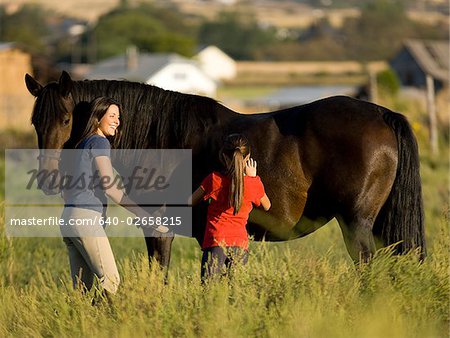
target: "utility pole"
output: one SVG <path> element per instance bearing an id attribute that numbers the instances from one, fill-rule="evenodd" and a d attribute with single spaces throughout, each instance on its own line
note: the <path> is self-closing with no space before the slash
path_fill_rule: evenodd
<path id="1" fill-rule="evenodd" d="M 95 30 L 95 26 L 96 22 L 89 22 L 87 30 L 88 34 L 87 39 L 87 63 L 90 64 L 94 64 L 97 60 L 97 44 Z"/>
<path id="2" fill-rule="evenodd" d="M 426 74 L 427 96 L 427 108 L 429 119 L 429 136 L 432 155 L 436 155 L 439 153 L 438 144 L 438 138 L 437 121 L 435 101 L 435 96 L 434 81 L 432 75 Z"/>

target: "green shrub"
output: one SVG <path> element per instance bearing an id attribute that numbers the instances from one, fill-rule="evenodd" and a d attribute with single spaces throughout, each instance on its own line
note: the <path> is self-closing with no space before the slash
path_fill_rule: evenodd
<path id="1" fill-rule="evenodd" d="M 389 94 L 395 97 L 398 93 L 400 88 L 400 82 L 395 72 L 390 69 L 387 69 L 382 71 L 377 74 L 377 83 L 379 91 L 384 94 Z"/>

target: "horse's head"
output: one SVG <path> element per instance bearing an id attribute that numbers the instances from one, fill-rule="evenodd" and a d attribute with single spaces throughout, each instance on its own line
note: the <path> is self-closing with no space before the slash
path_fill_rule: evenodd
<path id="1" fill-rule="evenodd" d="M 54 183 L 59 181 L 59 166 L 60 154 L 64 144 L 69 138 L 72 125 L 72 115 L 74 107 L 74 103 L 71 92 L 73 87 L 73 82 L 68 73 L 63 71 L 61 76 L 58 82 L 53 82 L 43 86 L 36 81 L 33 77 L 28 74 L 25 77 L 26 86 L 31 94 L 37 98 L 35 104 L 32 114 L 32 123 L 34 126 L 37 134 L 38 144 L 40 151 L 39 160 L 39 164 L 38 187 L 43 190 L 45 194 L 55 194 L 59 192 L 60 185 Z"/>

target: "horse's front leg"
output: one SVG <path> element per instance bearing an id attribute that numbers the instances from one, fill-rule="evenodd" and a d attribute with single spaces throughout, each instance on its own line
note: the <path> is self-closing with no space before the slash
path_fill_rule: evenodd
<path id="1" fill-rule="evenodd" d="M 151 237 L 153 230 L 144 230 L 144 233 L 147 250 L 149 260 L 149 264 L 151 264 L 153 258 L 158 262 L 161 268 L 166 270 L 166 275 L 167 273 L 170 262 L 171 252 L 171 248 L 174 237 Z"/>

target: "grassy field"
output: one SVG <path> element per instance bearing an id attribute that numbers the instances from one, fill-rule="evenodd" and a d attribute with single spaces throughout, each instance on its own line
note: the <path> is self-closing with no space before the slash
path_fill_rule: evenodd
<path id="1" fill-rule="evenodd" d="M 167 283 L 163 283 L 164 275 L 158 268 L 148 268 L 143 238 L 110 238 L 123 282 L 112 306 L 90 306 L 92 294 L 82 295 L 72 290 L 66 248 L 60 238 L 7 238 L 4 234 L 4 205 L 1 201 L 0 242 L 0 337 L 57 337 L 76 336 L 117 337 L 139 336 L 268 337 L 449 337 L 449 283 L 448 152 L 437 158 L 431 158 L 426 151 L 426 133 L 416 126 L 421 146 L 421 167 L 426 215 L 426 231 L 429 256 L 423 264 L 419 264 L 413 254 L 399 257 L 392 256 L 388 250 L 380 251 L 370 265 L 354 266 L 347 253 L 337 223 L 332 222 L 306 238 L 284 243 L 251 243 L 249 265 L 235 272 L 234 278 L 202 287 L 199 282 L 201 250 L 193 239 L 176 238 Z M 1 184 L 4 185 L 3 170 L 4 162 L 0 160 Z"/>

